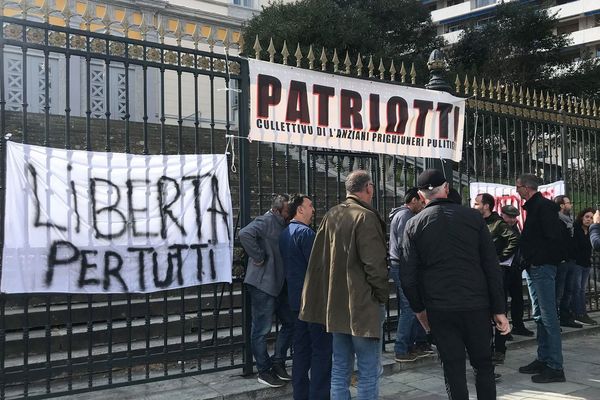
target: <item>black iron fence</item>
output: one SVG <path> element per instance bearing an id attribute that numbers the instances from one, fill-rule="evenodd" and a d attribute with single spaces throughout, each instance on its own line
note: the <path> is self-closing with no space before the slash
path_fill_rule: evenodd
<path id="1" fill-rule="evenodd" d="M 229 155 L 231 188 L 237 229 L 268 208 L 273 193 L 307 192 L 313 198 L 318 220 L 332 206 L 344 199 L 344 180 L 349 172 L 360 167 L 371 171 L 378 188 L 374 203 L 384 216 L 399 205 L 406 189 L 414 185 L 418 174 L 430 161 L 420 158 L 340 152 L 246 141 L 249 105 L 247 64 L 244 58 L 231 56 L 227 48 L 219 55 L 209 41 L 206 51 L 165 44 L 160 40 L 139 40 L 8 17 L 0 17 L 0 133 L 12 140 L 61 148 L 142 154 L 223 153 L 235 145 Z M 42 398 L 228 369 L 252 372 L 249 336 L 248 302 L 239 274 L 232 284 L 209 285 L 144 295 L 72 295 L 68 294 L 0 295 L 0 398 Z M 477 181 L 511 184 L 521 172 L 535 172 L 549 182 L 564 178 L 577 210 L 599 201 L 597 136 L 600 126 L 596 107 L 544 94 L 521 94 L 508 85 L 458 84 L 457 94 L 469 96 L 462 162 L 444 165 L 467 203 L 469 182 Z M 393 80 L 398 76 L 392 67 L 374 75 L 372 66 L 362 70 L 347 64 L 345 73 L 359 79 Z M 299 56 L 298 64 L 339 73 L 339 60 L 316 61 Z M 392 295 L 386 326 L 386 342 L 393 340 L 397 318 L 397 303 Z M 595 265 L 588 295 L 590 309 L 598 310 L 598 273 Z M 4 202 L 5 174 L 5 146 L 2 150 L 0 202 Z M 7 235 L 2 214 L 0 240 Z M 233 267 L 236 272 L 244 273 L 238 259 Z M 405 84 L 406 72 L 400 73 L 400 84 Z"/>

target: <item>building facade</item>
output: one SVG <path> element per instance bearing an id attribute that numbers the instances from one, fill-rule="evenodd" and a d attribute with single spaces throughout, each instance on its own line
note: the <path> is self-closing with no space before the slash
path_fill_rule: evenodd
<path id="1" fill-rule="evenodd" d="M 548 7 L 549 14 L 556 15 L 559 20 L 557 33 L 567 33 L 572 41 L 569 53 L 575 60 L 585 52 L 590 52 L 593 56 L 600 57 L 600 0 L 559 0 L 545 1 L 529 0 L 528 2 L 539 3 L 539 7 Z M 430 10 L 432 21 L 438 26 L 438 34 L 450 44 L 456 43 L 465 26 L 472 24 L 481 24 L 492 18 L 496 7 L 503 2 L 519 1 L 523 2 L 528 0 L 422 0 L 423 4 Z"/>

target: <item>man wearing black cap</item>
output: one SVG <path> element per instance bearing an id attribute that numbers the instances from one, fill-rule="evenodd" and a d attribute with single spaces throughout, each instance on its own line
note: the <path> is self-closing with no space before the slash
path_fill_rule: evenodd
<path id="1" fill-rule="evenodd" d="M 505 270 L 504 282 L 507 294 L 511 297 L 510 308 L 512 327 L 511 333 L 517 335 L 530 337 L 534 335 L 534 332 L 526 328 L 523 321 L 523 314 L 524 306 L 523 295 L 522 272 L 524 268 L 521 256 L 520 249 L 518 249 L 511 261 L 509 268 Z M 518 238 L 520 238 L 520 232 L 517 223 L 517 218 L 520 214 L 519 210 L 512 205 L 507 204 L 501 208 L 502 218 L 509 226 Z"/>
<path id="2" fill-rule="evenodd" d="M 506 317 L 502 282 L 502 274 L 489 231 L 480 213 L 475 210 L 461 206 L 447 199 L 449 188 L 445 178 L 441 172 L 436 170 L 425 170 L 417 179 L 419 194 L 426 204 L 425 209 L 408 221 L 403 242 L 403 255 L 405 263 L 401 272 L 402 287 L 409 302 L 426 331 L 431 330 L 442 362 L 448 395 L 452 400 L 465 400 L 469 399 L 466 381 L 465 347 L 476 375 L 477 399 L 496 399 L 496 391 L 490 345 L 492 332 L 490 322 L 492 316 L 499 331 L 506 335 L 511 331 Z"/>

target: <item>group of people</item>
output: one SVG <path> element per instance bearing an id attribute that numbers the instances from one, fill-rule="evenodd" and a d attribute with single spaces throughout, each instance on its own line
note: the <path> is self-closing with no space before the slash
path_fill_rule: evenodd
<path id="1" fill-rule="evenodd" d="M 539 179 L 526 173 L 516 180 L 516 190 L 524 201 L 527 217 L 521 232 L 518 227 L 519 209 L 509 205 L 502 207 L 500 216 L 495 210 L 495 198 L 487 193 L 477 195 L 473 209 L 463 206 L 460 195 L 450 187 L 441 171 L 426 170 L 418 176 L 416 187 L 405 192 L 404 205 L 390 212 L 389 247 L 386 238 L 386 223 L 371 204 L 375 188 L 368 171 L 356 170 L 346 178 L 346 200 L 330 209 L 323 218 L 316 233 L 310 226 L 315 212 L 308 195 L 276 196 L 269 211 L 256 219 L 239 232 L 240 241 L 249 257 L 245 283 L 250 296 L 252 322 L 251 345 L 258 372 L 258 382 L 278 388 L 291 380 L 295 399 L 349 399 L 351 377 L 355 368 L 358 376 L 357 390 L 359 399 L 378 399 L 383 330 L 390 278 L 395 282 L 398 296 L 399 316 L 394 350 L 396 362 L 409 362 L 433 354 L 431 343 L 435 344 L 443 368 L 449 399 L 468 399 L 465 364 L 467 353 L 475 374 L 478 399 L 496 399 L 494 364 L 503 363 L 511 330 L 507 315 L 507 298 L 511 298 L 512 334 L 534 336 L 523 324 L 522 275 L 527 280 L 537 332 L 538 350 L 534 361 L 518 370 L 532 376 L 533 383 L 565 382 L 559 325 L 572 326 L 596 323 L 585 312 L 585 288 L 589 272 L 592 245 L 600 249 L 600 212 L 585 208 L 573 222 L 569 198 L 562 195 L 548 201 L 538 190 Z M 274 357 L 268 355 L 266 339 L 271 330 L 273 314 L 282 325 L 276 337 Z M 286 371 L 285 361 L 292 342 L 294 347 L 291 377 Z"/>

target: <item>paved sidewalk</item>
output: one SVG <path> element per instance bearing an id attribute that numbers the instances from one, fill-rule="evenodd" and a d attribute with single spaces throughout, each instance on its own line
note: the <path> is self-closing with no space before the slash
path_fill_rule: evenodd
<path id="1" fill-rule="evenodd" d="M 508 343 L 508 350 L 505 363 L 497 368 L 497 372 L 502 373 L 502 379 L 497 385 L 499 400 L 600 400 L 600 325 L 579 329 L 563 328 L 563 350 L 567 382 L 551 384 L 535 384 L 531 382 L 530 375 L 519 374 L 517 368 L 528 363 L 535 358 L 535 339 L 514 336 L 515 340 Z M 200 400 L 293 399 L 291 384 L 279 389 L 268 388 L 257 382 L 256 376 L 244 377 L 239 375 L 240 371 L 236 370 L 189 377 L 62 397 L 63 400 L 102 400 L 106 399 L 125 400 L 141 399 L 154 400 Z M 384 376 L 381 382 L 380 399 L 389 399 L 447 400 L 441 368 L 436 357 L 420 359 L 413 363 L 401 364 L 394 362 L 392 349 L 394 345 L 387 345 L 388 352 L 384 353 Z M 471 369 L 467 365 L 467 373 L 471 398 L 476 400 L 473 375 L 469 373 Z M 600 321 L 600 312 L 591 314 L 592 318 Z M 529 322 L 529 327 L 533 329 L 533 324 Z M 356 396 L 354 387 L 351 393 Z"/>

